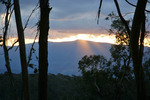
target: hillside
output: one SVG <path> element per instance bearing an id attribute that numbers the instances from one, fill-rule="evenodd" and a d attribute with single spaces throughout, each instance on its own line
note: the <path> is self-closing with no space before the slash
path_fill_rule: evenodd
<path id="1" fill-rule="evenodd" d="M 79 40 L 78 41 L 68 42 L 58 42 L 60 43 L 53 42 L 49 42 L 48 45 L 48 52 L 49 52 L 48 56 L 49 60 L 48 59 L 49 65 L 49 67 L 48 72 L 51 73 L 55 74 L 60 73 L 67 75 L 72 75 L 72 74 L 76 75 L 80 75 L 80 72 L 78 72 L 78 62 L 84 55 L 99 54 L 103 55 L 108 59 L 110 56 L 109 49 L 111 46 L 111 44 L 102 43 L 94 42 Z M 21 71 L 19 53 L 19 48 L 15 51 L 17 47 L 15 47 L 8 53 L 10 54 L 11 68 L 13 73 L 20 73 Z M 4 48 L 0 47 L 0 67 L 0 73 L 4 73 L 6 71 L 4 57 L 3 53 L 3 49 Z M 38 56 L 38 42 L 37 44 L 36 42 L 34 47 L 36 51 L 34 55 L 33 53 L 32 61 L 31 63 L 35 65 L 37 65 L 33 67 L 38 67 L 38 59 L 36 59 L 36 56 Z M 26 46 L 27 54 L 28 56 L 32 44 L 27 44 Z M 34 70 L 30 68 L 29 69 L 29 73 L 33 73 Z"/>

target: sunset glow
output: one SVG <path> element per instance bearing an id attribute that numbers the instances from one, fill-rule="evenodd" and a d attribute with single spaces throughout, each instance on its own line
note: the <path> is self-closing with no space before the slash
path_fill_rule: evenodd
<path id="1" fill-rule="evenodd" d="M 58 38 L 53 39 L 49 38 L 48 41 L 51 42 L 69 42 L 79 40 L 89 41 L 96 42 L 105 43 L 116 44 L 116 42 L 115 35 L 109 35 L 103 34 L 99 35 L 87 34 L 76 34 L 78 35 L 68 36 L 70 37 Z M 7 44 L 8 46 L 12 46 L 12 44 L 18 39 L 14 38 L 10 38 L 9 40 L 8 38 Z M 148 47 L 150 47 L 150 38 L 146 38 L 144 42 L 145 42 L 144 45 Z M 26 45 L 27 44 L 33 43 L 34 40 L 32 39 L 26 38 L 25 41 Z M 19 44 L 17 43 L 14 45 L 16 46 Z M 38 39 L 35 41 L 38 42 Z"/>
<path id="2" fill-rule="evenodd" d="M 104 35 L 106 34 L 100 35 L 86 34 L 79 34 L 65 38 L 62 38 L 50 39 L 47 41 L 54 42 L 66 42 L 79 40 L 83 40 L 95 42 L 99 42 L 108 43 L 115 44 L 115 35 Z"/>
<path id="3" fill-rule="evenodd" d="M 2 23 L 4 23 L 6 15 L 7 14 L 1 14 L 0 16 L 2 20 Z M 8 20 L 10 17 L 10 13 L 8 16 Z"/>
<path id="4" fill-rule="evenodd" d="M 2 19 L 2 23 L 4 23 L 5 19 L 4 19 L 6 15 L 7 14 L 1 14 L 1 17 L 0 18 Z"/>
<path id="5" fill-rule="evenodd" d="M 69 42 L 78 40 L 82 40 L 96 42 L 108 43 L 115 44 L 115 36 L 113 35 L 104 35 L 106 34 L 100 35 L 86 34 L 78 34 L 73 36 L 61 38 L 51 39 L 49 37 L 48 41 L 51 42 Z M 12 38 L 8 39 L 7 45 L 10 46 L 18 39 L 15 38 Z M 32 39 L 27 39 L 26 37 L 25 42 L 27 44 L 33 43 L 34 40 Z M 18 43 L 17 43 L 14 45 L 18 45 Z M 38 40 L 35 41 L 38 42 Z"/>

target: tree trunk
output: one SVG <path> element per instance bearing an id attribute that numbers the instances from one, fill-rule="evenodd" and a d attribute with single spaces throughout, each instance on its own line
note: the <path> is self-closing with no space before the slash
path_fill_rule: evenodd
<path id="1" fill-rule="evenodd" d="M 39 73 L 38 86 L 39 90 L 38 94 L 39 96 L 39 100 L 47 100 L 47 80 L 48 64 L 48 43 L 47 38 L 48 40 L 49 23 L 49 14 L 51 9 L 49 7 L 49 0 L 40 0 L 40 13 L 41 11 L 40 17 L 39 30 L 40 28 L 39 44 Z"/>
<path id="2" fill-rule="evenodd" d="M 138 46 L 143 44 L 139 44 L 139 40 L 141 37 L 140 38 L 140 33 L 143 34 L 141 33 L 142 23 L 146 20 L 143 20 L 145 15 L 144 14 L 146 6 L 147 0 L 138 0 L 137 6 L 135 12 L 133 20 L 131 32 L 130 39 L 130 49 L 133 61 L 133 64 L 136 81 L 137 87 L 137 99 L 140 100 L 146 100 L 146 89 L 143 69 L 142 64 L 142 58 L 143 56 L 141 54 L 143 51 L 144 50 L 140 51 L 140 46 Z"/>
<path id="3" fill-rule="evenodd" d="M 9 18 L 11 13 L 10 10 L 11 0 L 8 0 L 7 2 L 6 9 L 5 24 L 3 36 L 3 45 L 4 55 L 6 65 L 5 63 L 5 65 L 8 73 L 8 77 L 9 75 L 11 85 L 14 92 L 15 98 L 15 100 L 19 100 L 18 99 L 17 93 L 15 88 L 13 75 L 11 71 L 10 63 L 9 59 L 9 55 L 8 50 L 6 45 L 7 37 L 8 28 L 10 20 L 10 18 Z"/>
<path id="4" fill-rule="evenodd" d="M 22 76 L 23 86 L 24 100 L 29 100 L 29 93 L 28 78 L 28 71 L 27 67 L 26 52 L 25 46 L 24 33 L 22 23 L 20 9 L 19 0 L 14 0 L 14 6 L 15 16 L 17 29 L 18 35 L 19 45 L 20 55 L 22 70 Z"/>

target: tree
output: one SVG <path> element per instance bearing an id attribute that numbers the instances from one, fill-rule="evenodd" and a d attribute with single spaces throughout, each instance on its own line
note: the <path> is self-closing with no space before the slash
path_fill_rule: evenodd
<path id="1" fill-rule="evenodd" d="M 142 65 L 143 54 L 144 44 L 144 40 L 146 32 L 145 31 L 145 19 L 146 19 L 145 17 L 146 5 L 148 1 L 149 0 L 138 0 L 137 2 L 136 9 L 134 13 L 132 24 L 131 30 L 129 27 L 126 20 L 123 17 L 121 13 L 119 5 L 117 0 L 114 0 L 114 2 L 116 6 L 117 11 L 120 18 L 125 27 L 130 38 L 130 44 L 129 42 L 130 46 L 130 52 L 132 57 L 134 70 L 134 74 L 136 79 L 137 89 L 137 99 L 140 100 L 146 100 L 147 98 L 146 93 L 146 89 L 145 82 L 144 73 Z M 98 14 L 100 14 L 101 4 L 102 4 L 102 0 L 99 1 L 101 1 L 100 4 L 99 10 Z M 128 3 L 133 6 L 132 4 L 127 1 L 129 0 L 124 0 Z"/>
<path id="2" fill-rule="evenodd" d="M 4 42 L 2 44 L 4 52 L 4 56 L 6 64 L 5 65 L 9 76 L 11 85 L 14 92 L 15 98 L 17 100 L 18 100 L 18 98 L 15 87 L 14 82 L 14 80 L 10 65 L 9 52 L 9 51 L 6 44 L 7 38 L 8 29 L 11 17 L 11 15 L 13 11 L 12 9 L 11 11 L 11 0 L 6 0 L 8 1 L 1 1 L 6 7 L 6 12 L 5 21 L 4 25 L 5 23 L 3 30 L 3 36 L 4 37 L 0 36 L 0 42 Z"/>
<path id="3" fill-rule="evenodd" d="M 27 66 L 26 53 L 25 42 L 24 37 L 24 33 L 22 23 L 20 9 L 19 0 L 14 0 L 14 7 L 15 15 L 17 30 L 19 43 L 20 57 L 21 61 L 22 73 L 23 89 L 24 96 L 24 100 L 29 100 L 30 98 L 29 93 L 28 78 L 28 71 Z"/>
<path id="4" fill-rule="evenodd" d="M 89 86 L 90 91 L 87 91 L 94 95 L 90 98 L 92 99 L 96 99 L 98 98 L 106 100 L 111 99 L 111 98 L 110 94 L 114 94 L 110 91 L 109 92 L 110 87 L 112 89 L 113 87 L 110 82 L 111 79 L 108 66 L 109 65 L 107 61 L 104 56 L 100 55 L 93 55 L 89 56 L 85 56 L 80 60 L 78 64 L 80 66 L 78 67 L 81 72 L 86 83 L 86 85 L 90 85 Z"/>
<path id="5" fill-rule="evenodd" d="M 40 33 L 39 40 L 39 71 L 38 86 L 39 90 L 38 94 L 39 96 L 39 100 L 47 100 L 47 80 L 48 64 L 48 43 L 47 38 L 48 40 L 49 24 L 49 14 L 52 8 L 49 8 L 49 0 L 40 0 L 40 16 L 39 29 Z"/>
<path id="6" fill-rule="evenodd" d="M 137 90 L 138 91 L 137 95 L 138 100 L 146 100 L 147 98 L 146 91 L 146 87 L 144 73 L 142 65 L 144 44 L 145 30 L 145 11 L 147 0 L 138 0 L 137 6 L 135 11 L 133 20 L 131 32 L 130 39 L 130 50 L 132 57 L 134 70 L 135 78 L 136 78 Z M 140 43 L 139 41 L 140 39 Z"/>

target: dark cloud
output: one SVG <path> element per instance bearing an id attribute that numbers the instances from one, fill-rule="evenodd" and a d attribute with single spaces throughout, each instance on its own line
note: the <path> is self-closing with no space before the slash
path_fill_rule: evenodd
<path id="1" fill-rule="evenodd" d="M 96 11 L 98 7 L 98 0 L 85 0 L 87 1 L 83 0 L 60 0 L 62 1 L 58 0 L 51 0 L 51 3 L 50 3 L 53 8 L 52 15 L 51 17 L 54 18 L 64 18 L 68 16 L 72 16 L 78 14 L 83 14 L 87 12 L 91 12 L 95 10 Z"/>
<path id="2" fill-rule="evenodd" d="M 86 30 L 84 31 L 91 29 L 91 30 L 100 28 L 100 26 L 101 26 L 105 27 L 106 23 L 104 20 L 105 17 L 107 17 L 103 14 L 108 15 L 114 8 L 111 8 L 111 9 L 111 11 L 102 10 L 102 16 L 100 20 L 103 24 L 99 25 L 97 25 L 96 18 L 99 5 L 99 0 L 66 0 L 51 0 L 51 2 L 50 3 L 53 8 L 50 15 L 51 21 L 51 29 L 60 30 Z M 110 8 L 106 5 L 109 4 L 109 6 L 112 7 L 113 3 L 112 0 L 110 3 L 110 0 L 106 0 L 104 3 L 103 10 L 107 6 L 107 8 Z"/>
<path id="3" fill-rule="evenodd" d="M 70 30 L 68 29 L 73 30 L 73 29 L 80 30 L 88 29 L 90 28 L 88 27 L 93 28 L 96 26 L 96 15 L 99 3 L 99 0 L 68 0 L 51 0 L 50 4 L 53 8 L 50 15 L 51 21 L 51 28 L 53 29 Z"/>
<path id="4" fill-rule="evenodd" d="M 102 10 L 101 11 L 100 23 L 101 24 L 97 25 L 97 13 L 99 5 L 100 0 L 50 0 L 50 6 L 54 8 L 52 10 L 50 13 L 50 28 L 53 30 L 61 30 L 58 32 L 62 32 L 63 30 L 63 33 L 68 32 L 69 29 L 71 33 L 71 30 L 85 30 L 85 31 L 89 30 L 94 30 L 98 31 L 100 29 L 104 28 L 109 28 L 110 23 L 109 22 L 104 20 L 107 15 L 113 11 L 113 12 L 117 13 L 115 5 L 113 0 L 103 0 Z M 22 12 L 23 19 L 26 19 L 29 15 L 33 9 L 37 4 L 39 0 L 20 0 L 20 4 Z M 121 10 L 123 14 L 129 12 L 133 12 L 135 8 L 129 5 L 123 0 L 118 0 L 120 7 Z M 30 23 L 37 23 L 35 22 L 39 20 L 33 20 L 37 18 L 32 17 L 32 21 L 31 19 Z M 3 10 L 3 8 L 0 4 L 0 14 Z M 35 17 L 39 18 L 39 11 L 36 15 L 35 13 Z M 133 0 L 129 0 L 131 1 Z M 135 3 L 134 1 L 133 3 Z"/>

